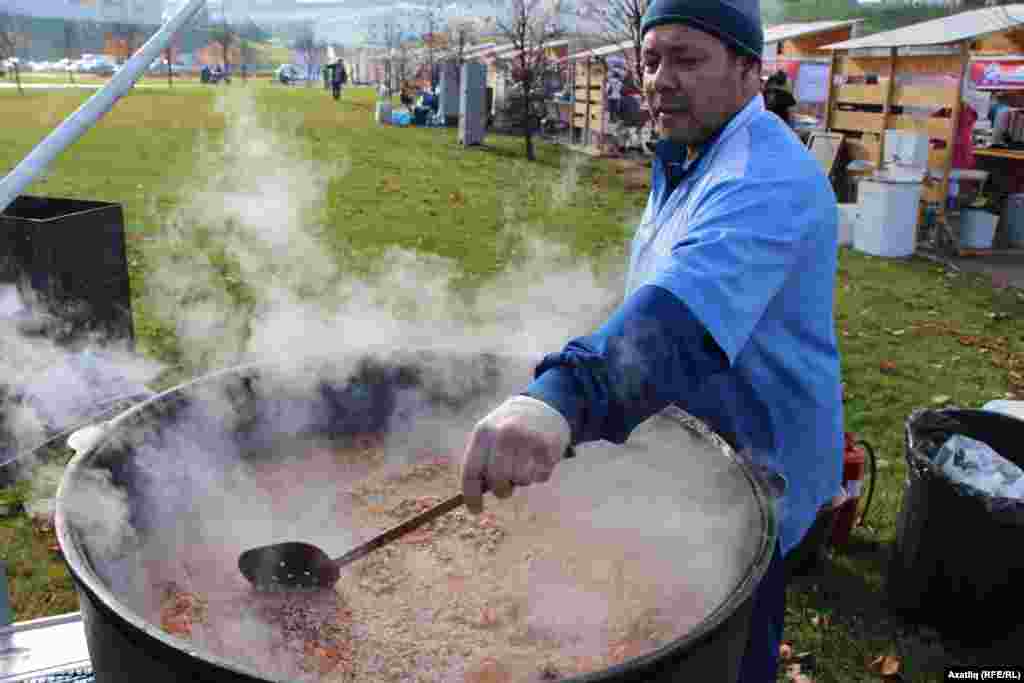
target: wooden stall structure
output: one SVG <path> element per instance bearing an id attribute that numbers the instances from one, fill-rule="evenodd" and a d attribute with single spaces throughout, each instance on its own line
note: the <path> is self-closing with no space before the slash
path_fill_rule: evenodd
<path id="1" fill-rule="evenodd" d="M 824 46 L 850 39 L 861 19 L 782 24 L 766 26 L 764 30 L 765 40 L 762 76 L 765 80 L 773 73 L 780 70 L 787 74 L 791 91 L 797 101 L 794 112 L 794 124 L 797 129 L 809 131 L 823 127 L 832 52 Z"/>
<path id="2" fill-rule="evenodd" d="M 861 20 L 844 20 L 786 24 L 766 27 L 764 69 L 765 76 L 779 69 L 786 70 L 796 95 L 828 90 L 825 82 L 816 89 L 810 79 L 827 80 L 827 69 L 831 59 L 831 51 L 824 49 L 825 45 L 850 38 L 854 28 Z M 622 55 L 629 69 L 635 56 L 635 48 L 631 39 L 596 48 L 577 52 L 567 58 L 571 64 L 573 123 L 574 141 L 578 141 L 580 150 L 593 155 L 600 155 L 605 151 L 609 136 L 609 119 L 607 109 L 606 87 L 609 73 L 608 58 Z M 802 101 L 798 98 L 797 113 L 810 114 L 823 121 L 825 97 L 805 96 Z M 826 71 L 814 74 L 814 66 L 820 66 Z"/>
<path id="3" fill-rule="evenodd" d="M 609 58 L 620 56 L 625 60 L 628 73 L 633 74 L 632 64 L 636 54 L 632 39 L 591 49 L 579 51 L 568 56 L 565 60 L 570 66 L 572 121 L 572 144 L 579 151 L 592 155 L 602 155 L 608 151 L 611 133 L 610 126 L 611 122 L 607 105 L 607 88 L 609 73 Z M 645 105 L 641 102 L 641 111 L 645 111 Z"/>
<path id="4" fill-rule="evenodd" d="M 508 86 L 506 74 L 508 63 L 518 57 L 520 53 L 513 44 L 505 43 L 485 46 L 467 53 L 465 59 L 479 61 L 487 66 L 487 87 L 493 94 L 492 104 L 490 113 L 493 117 L 500 115 L 506 98 L 506 93 Z M 567 56 L 569 48 L 569 40 L 565 39 L 548 41 L 543 46 L 549 60 L 555 64 Z"/>
<path id="5" fill-rule="evenodd" d="M 873 170 L 880 170 L 884 158 L 885 131 L 894 129 L 924 132 L 930 139 L 929 172 L 922 195 L 922 203 L 934 205 L 936 220 L 957 245 L 946 210 L 955 141 L 966 79 L 972 55 L 987 54 L 1004 49 L 1020 52 L 1017 41 L 1023 41 L 1024 5 L 1017 4 L 974 10 L 889 31 L 825 46 L 831 53 L 831 74 L 826 111 L 825 129 L 844 134 L 848 159 L 865 162 Z"/>

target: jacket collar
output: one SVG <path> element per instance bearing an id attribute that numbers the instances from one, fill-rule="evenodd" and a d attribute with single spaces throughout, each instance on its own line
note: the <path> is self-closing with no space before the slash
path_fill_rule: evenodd
<path id="1" fill-rule="evenodd" d="M 658 142 L 655 148 L 655 158 L 665 178 L 669 178 L 680 173 L 686 173 L 703 165 L 706 159 L 726 140 L 738 130 L 745 126 L 756 116 L 766 110 L 762 93 L 758 93 L 736 114 L 706 142 L 696 159 L 687 164 L 687 151 L 685 146 L 666 139 Z"/>

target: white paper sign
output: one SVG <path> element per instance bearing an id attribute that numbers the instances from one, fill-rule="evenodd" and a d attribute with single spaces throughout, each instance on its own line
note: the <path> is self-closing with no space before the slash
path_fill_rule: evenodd
<path id="1" fill-rule="evenodd" d="M 816 104 L 825 102 L 827 98 L 829 64 L 803 63 L 800 64 L 795 86 L 795 99 L 799 102 L 812 103 Z"/>

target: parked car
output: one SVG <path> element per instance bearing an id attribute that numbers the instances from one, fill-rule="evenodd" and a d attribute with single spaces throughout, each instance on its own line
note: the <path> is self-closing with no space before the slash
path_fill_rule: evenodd
<path id="1" fill-rule="evenodd" d="M 167 72 L 167 65 L 162 58 L 158 58 L 149 66 L 149 71 L 154 74 L 165 75 Z M 183 64 L 177 63 L 171 63 L 171 70 L 172 74 L 177 75 L 188 73 L 189 71 L 188 67 Z"/>
<path id="2" fill-rule="evenodd" d="M 116 64 L 109 58 L 102 56 L 97 56 L 87 55 L 77 62 L 77 72 L 98 75 L 113 75 L 116 70 Z"/>
<path id="3" fill-rule="evenodd" d="M 277 78 L 279 82 L 285 85 L 295 82 L 307 80 L 305 69 L 297 65 L 291 64 L 282 64 L 277 71 Z"/>

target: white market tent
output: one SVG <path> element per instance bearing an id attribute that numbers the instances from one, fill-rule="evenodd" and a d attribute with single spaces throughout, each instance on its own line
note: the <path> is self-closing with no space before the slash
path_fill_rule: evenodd
<path id="1" fill-rule="evenodd" d="M 847 51 L 865 49 L 884 49 L 921 46 L 952 45 L 1016 28 L 1024 24 L 1024 3 L 979 9 L 923 22 L 897 29 L 828 45 L 826 49 Z"/>

